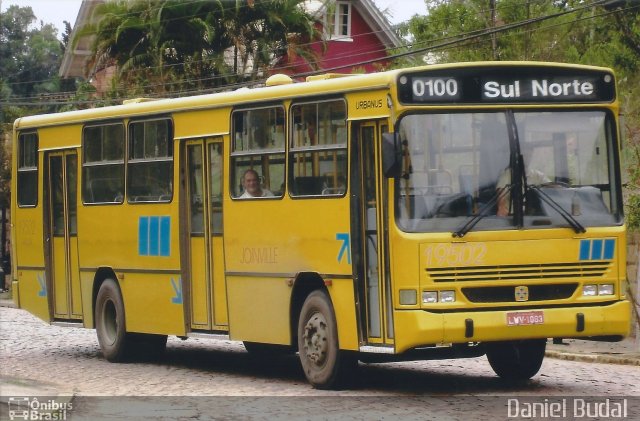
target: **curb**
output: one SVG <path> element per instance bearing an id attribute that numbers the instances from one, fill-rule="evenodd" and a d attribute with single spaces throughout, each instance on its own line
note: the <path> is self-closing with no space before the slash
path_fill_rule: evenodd
<path id="1" fill-rule="evenodd" d="M 0 299 L 0 307 L 15 308 L 17 308 L 15 304 L 12 299 L 5 298 L 1 298 L 3 299 Z"/>
<path id="2" fill-rule="evenodd" d="M 572 353 L 556 351 L 546 351 L 544 356 L 551 358 L 563 360 L 585 362 L 611 364 L 627 365 L 636 366 L 640 366 L 640 355 L 635 357 L 618 356 L 612 355 L 590 354 Z"/>

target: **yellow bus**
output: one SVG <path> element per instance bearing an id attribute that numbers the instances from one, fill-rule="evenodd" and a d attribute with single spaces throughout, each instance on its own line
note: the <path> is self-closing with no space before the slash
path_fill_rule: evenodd
<path id="1" fill-rule="evenodd" d="M 248 351 L 268 358 L 279 352 L 298 352 L 307 380 L 316 388 L 337 388 L 361 362 L 486 356 L 494 371 L 503 378 L 525 380 L 539 372 L 548 338 L 576 337 L 615 341 L 629 334 L 631 307 L 625 293 L 625 232 L 620 179 L 618 105 L 613 71 L 604 68 L 541 62 L 483 62 L 430 66 L 362 75 L 321 74 L 296 83 L 283 74 L 270 77 L 264 87 L 175 99 L 134 100 L 119 106 L 21 118 L 14 123 L 12 226 L 13 290 L 16 304 L 53 325 L 95 328 L 104 358 L 113 362 L 162 352 L 170 335 L 243 341 Z"/>

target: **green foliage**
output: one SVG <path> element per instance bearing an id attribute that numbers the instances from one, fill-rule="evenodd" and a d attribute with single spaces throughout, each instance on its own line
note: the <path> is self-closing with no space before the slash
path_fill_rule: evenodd
<path id="1" fill-rule="evenodd" d="M 627 225 L 630 229 L 635 230 L 640 230 L 640 194 L 633 194 L 629 196 L 627 203 Z"/>
<path id="2" fill-rule="evenodd" d="M 57 31 L 52 24 L 44 24 L 37 28 L 31 28 L 32 23 L 36 20 L 30 7 L 10 6 L 2 15 L 0 19 L 0 81 L 2 82 L 1 101 L 11 103 L 11 96 L 15 97 L 31 99 L 35 97 L 60 90 L 60 82 L 57 76 L 62 53 L 62 45 L 57 38 Z M 46 108 L 40 111 L 52 111 Z"/>
<path id="3" fill-rule="evenodd" d="M 313 18 L 305 13 L 300 6 L 303 0 L 247 1 L 198 0 L 194 1 L 165 0 L 150 2 L 146 0 L 115 0 L 96 6 L 92 23 L 80 29 L 76 42 L 83 36 L 95 34 L 92 57 L 86 72 L 98 71 L 116 65 L 118 70 L 109 96 L 162 95 L 175 92 L 194 92 L 259 78 L 266 74 L 276 58 L 287 54 L 291 57 L 300 56 L 313 63 L 317 58 L 308 43 L 320 37 Z"/>
<path id="4" fill-rule="evenodd" d="M 48 95 L 70 87 L 74 89 L 73 85 L 64 84 L 57 75 L 62 56 L 63 46 L 57 38 L 57 30 L 50 24 L 42 24 L 38 27 L 33 26 L 36 19 L 31 8 L 12 5 L 0 15 L 0 205 L 8 205 L 10 194 L 10 143 L 13 121 L 17 118 L 26 115 L 56 111 L 57 107 L 49 105 Z"/>
<path id="5" fill-rule="evenodd" d="M 0 136 L 0 208 L 9 206 L 10 190 L 11 156 L 11 151 Z"/>

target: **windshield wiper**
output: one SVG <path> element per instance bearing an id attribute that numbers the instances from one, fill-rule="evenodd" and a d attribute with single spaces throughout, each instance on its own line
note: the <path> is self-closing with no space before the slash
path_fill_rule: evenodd
<path id="1" fill-rule="evenodd" d="M 537 186 L 531 184 L 528 188 L 536 191 L 541 199 L 557 212 L 569 223 L 576 233 L 585 233 L 586 229 L 568 212 L 563 208 L 553 199 Z"/>
<path id="2" fill-rule="evenodd" d="M 489 201 L 485 204 L 479 209 L 477 214 L 468 219 L 467 222 L 454 232 L 451 234 L 455 238 L 461 238 L 465 235 L 483 218 L 488 215 L 488 210 L 490 209 L 500 200 L 513 188 L 514 184 L 512 183 L 506 186 L 502 189 L 494 194 Z"/>

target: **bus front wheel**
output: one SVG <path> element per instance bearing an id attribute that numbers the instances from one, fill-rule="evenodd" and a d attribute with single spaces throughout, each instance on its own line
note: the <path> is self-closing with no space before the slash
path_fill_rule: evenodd
<path id="1" fill-rule="evenodd" d="M 101 285 L 96 298 L 95 315 L 96 330 L 99 344 L 103 354 L 106 359 L 111 362 L 119 362 L 125 360 L 130 352 L 132 337 L 126 332 L 124 306 L 119 286 L 113 279 L 106 279 Z"/>
<path id="2" fill-rule="evenodd" d="M 546 343 L 545 339 L 539 340 L 528 340 L 487 343 L 487 358 L 492 368 L 497 375 L 503 379 L 511 381 L 522 381 L 527 380 L 534 376 L 539 370 L 545 355 Z"/>
<path id="3" fill-rule="evenodd" d="M 348 375 L 357 364 L 357 359 L 349 353 L 339 350 L 336 317 L 330 299 L 324 291 L 316 290 L 307 297 L 302 307 L 298 327 L 298 344 L 300 361 L 306 377 L 313 387 L 320 389 L 332 389 L 340 386 L 348 379 Z"/>

